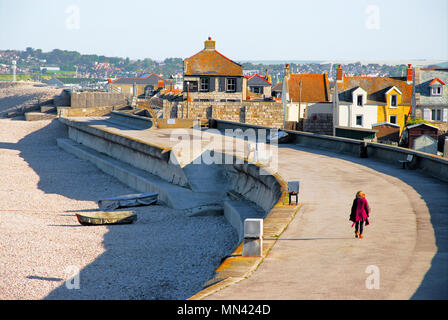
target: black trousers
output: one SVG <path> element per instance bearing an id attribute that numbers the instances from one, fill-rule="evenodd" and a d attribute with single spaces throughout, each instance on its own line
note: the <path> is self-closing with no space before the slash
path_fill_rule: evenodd
<path id="1" fill-rule="evenodd" d="M 364 221 L 357 221 L 355 224 L 355 232 L 358 232 L 358 228 L 361 235 L 363 232 Z"/>

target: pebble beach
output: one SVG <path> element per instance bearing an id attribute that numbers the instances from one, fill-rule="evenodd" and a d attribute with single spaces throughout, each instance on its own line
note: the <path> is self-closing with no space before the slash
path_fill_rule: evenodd
<path id="1" fill-rule="evenodd" d="M 229 225 L 223 216 L 211 217 L 187 217 L 183 211 L 157 205 L 134 208 L 139 218 L 134 224 L 107 226 L 81 226 L 76 219 L 75 212 L 86 212 L 98 209 L 97 200 L 104 198 L 137 192 L 104 173 L 87 161 L 79 159 L 57 147 L 55 139 L 66 137 L 66 130 L 58 120 L 50 120 L 29 122 L 13 119 L 0 119 L 0 235 L 0 299 L 186 299 L 202 289 L 203 284 L 213 277 L 214 270 L 219 266 L 221 259 L 232 252 L 236 245 L 237 237 L 235 230 Z"/>

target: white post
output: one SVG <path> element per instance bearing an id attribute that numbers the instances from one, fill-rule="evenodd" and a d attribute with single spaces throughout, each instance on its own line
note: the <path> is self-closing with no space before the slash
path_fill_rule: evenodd
<path id="1" fill-rule="evenodd" d="M 262 241 L 263 233 L 263 219 L 255 219 L 249 218 L 244 220 L 244 238 L 242 256 L 262 256 L 262 249 L 263 245 Z"/>

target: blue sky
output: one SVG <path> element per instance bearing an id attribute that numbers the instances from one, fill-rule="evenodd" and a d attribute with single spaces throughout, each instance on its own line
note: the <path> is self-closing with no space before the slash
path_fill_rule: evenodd
<path id="1" fill-rule="evenodd" d="M 129 57 L 133 59 L 146 57 L 159 60 L 169 57 L 189 57 L 203 48 L 203 41 L 210 35 L 217 41 L 217 50 L 234 60 L 340 60 L 433 59 L 448 60 L 448 0 L 425 1 L 421 0 L 340 0 L 336 1 L 324 0 L 228 0 L 222 1 L 188 0 L 126 1 L 100 0 L 0 0 L 0 49 L 23 49 L 31 47 L 49 51 L 55 48 L 111 56 Z"/>

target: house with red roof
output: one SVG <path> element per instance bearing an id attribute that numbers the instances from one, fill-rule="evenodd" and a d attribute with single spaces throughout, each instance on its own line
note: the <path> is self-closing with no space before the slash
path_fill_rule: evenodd
<path id="1" fill-rule="evenodd" d="M 257 73 L 247 77 L 247 97 L 251 99 L 255 99 L 260 98 L 262 99 L 271 98 L 272 92 L 272 85 L 269 80 L 269 76 L 264 76 L 266 77 L 261 76 Z"/>
<path id="2" fill-rule="evenodd" d="M 412 69 L 409 64 L 406 77 L 382 77 L 360 76 L 344 76 L 340 64 L 337 70 L 336 83 L 333 85 L 335 90 L 333 95 L 334 107 L 334 125 L 337 126 L 358 129 L 365 129 L 370 130 L 378 124 L 390 124 L 400 126 L 400 133 L 402 132 L 410 115 L 412 99 Z"/>
<path id="3" fill-rule="evenodd" d="M 241 102 L 246 99 L 246 94 L 247 80 L 243 75 L 243 67 L 217 51 L 215 47 L 216 43 L 210 37 L 204 43 L 204 49 L 192 56 L 184 60 L 184 96 L 188 101 L 199 102 Z"/>
<path id="4" fill-rule="evenodd" d="M 287 121 L 298 121 L 301 119 L 308 118 L 314 114 L 332 113 L 332 105 L 330 93 L 329 82 L 327 73 L 319 74 L 291 74 L 288 63 L 285 68 L 285 78 L 287 82 L 287 90 L 286 94 L 287 108 Z M 278 83 L 272 89 L 272 95 L 277 100 L 281 100 L 283 93 L 283 83 Z"/>

